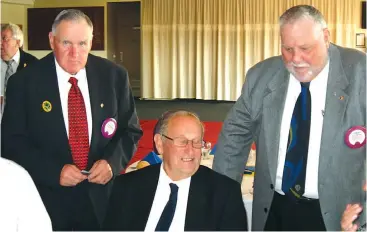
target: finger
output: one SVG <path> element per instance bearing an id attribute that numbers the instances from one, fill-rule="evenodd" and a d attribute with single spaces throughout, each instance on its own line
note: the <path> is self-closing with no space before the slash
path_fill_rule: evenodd
<path id="1" fill-rule="evenodd" d="M 90 173 L 94 172 L 97 167 L 99 164 L 99 160 L 95 162 L 92 167 L 89 171 Z"/>

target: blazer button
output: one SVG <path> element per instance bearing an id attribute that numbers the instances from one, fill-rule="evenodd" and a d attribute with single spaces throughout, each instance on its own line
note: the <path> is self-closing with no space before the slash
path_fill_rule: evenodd
<path id="1" fill-rule="evenodd" d="M 274 185 L 272 184 L 270 184 L 270 188 L 273 190 L 274 189 Z"/>
<path id="2" fill-rule="evenodd" d="M 264 212 L 267 213 L 268 211 L 268 209 L 266 208 L 264 208 Z"/>

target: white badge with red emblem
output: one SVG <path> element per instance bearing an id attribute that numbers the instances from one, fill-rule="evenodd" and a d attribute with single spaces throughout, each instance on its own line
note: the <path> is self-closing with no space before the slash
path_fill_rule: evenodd
<path id="1" fill-rule="evenodd" d="M 115 133 L 117 129 L 117 121 L 113 118 L 108 118 L 103 122 L 101 130 L 102 134 L 105 138 L 112 138 Z"/>
<path id="2" fill-rule="evenodd" d="M 357 149 L 363 147 L 366 143 L 366 128 L 362 126 L 354 126 L 351 128 L 346 132 L 345 137 L 344 139 L 347 146 L 353 149 Z"/>

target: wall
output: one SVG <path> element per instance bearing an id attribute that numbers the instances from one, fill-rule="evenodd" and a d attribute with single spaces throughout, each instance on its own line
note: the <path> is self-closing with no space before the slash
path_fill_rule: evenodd
<path id="1" fill-rule="evenodd" d="M 1 9 L 1 23 L 7 23 L 9 22 L 22 25 L 22 27 L 24 34 L 24 50 L 27 50 L 28 46 L 27 39 L 27 15 L 26 15 L 28 7 L 33 7 L 32 3 L 28 4 L 20 3 L 13 3 L 9 1 L 7 2 L 1 1 L 0 5 Z"/>
<path id="2" fill-rule="evenodd" d="M 107 58 L 107 41 L 108 37 L 107 30 L 107 2 L 122 2 L 141 1 L 139 0 L 35 0 L 33 4 L 7 3 L 12 0 L 7 0 L 7 2 L 1 1 L 1 22 L 4 23 L 10 22 L 23 25 L 24 36 L 25 38 L 24 46 L 24 50 L 28 51 L 32 54 L 39 58 L 41 58 L 48 54 L 51 50 L 44 51 L 40 51 L 28 50 L 27 37 L 27 9 L 31 7 L 39 8 L 64 7 L 71 7 L 94 6 L 105 6 L 105 50 L 101 51 L 93 51 L 90 53 L 103 57 Z"/>
<path id="3" fill-rule="evenodd" d="M 18 24 L 22 24 L 25 36 L 24 50 L 28 50 L 27 37 L 27 9 L 30 7 L 44 8 L 45 7 L 69 7 L 92 6 L 105 6 L 105 48 L 107 49 L 107 42 L 108 38 L 107 29 L 107 2 L 120 2 L 141 1 L 139 0 L 35 0 L 33 6 L 32 4 L 18 3 L 8 3 L 13 1 L 11 0 L 3 1 L 1 1 L 1 22 L 5 23 L 8 22 L 12 22 Z M 51 51 L 31 51 L 29 52 L 40 58 L 49 53 Z M 107 50 L 103 51 L 93 51 L 92 53 L 103 57 L 107 57 Z M 362 33 L 367 34 L 366 29 L 360 29 L 361 25 L 358 23 L 356 33 Z M 354 15 L 359 19 L 356 21 L 360 22 L 361 15 L 361 8 L 355 10 L 356 14 Z M 366 51 L 366 48 L 358 48 L 362 51 Z M 14 2 L 20 2 L 14 0 Z"/>

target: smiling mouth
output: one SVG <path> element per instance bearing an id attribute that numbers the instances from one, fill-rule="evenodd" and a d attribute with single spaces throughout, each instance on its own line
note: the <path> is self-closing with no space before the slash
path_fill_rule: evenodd
<path id="1" fill-rule="evenodd" d="M 186 162 L 190 162 L 194 160 L 194 158 L 181 158 L 182 161 Z"/>

